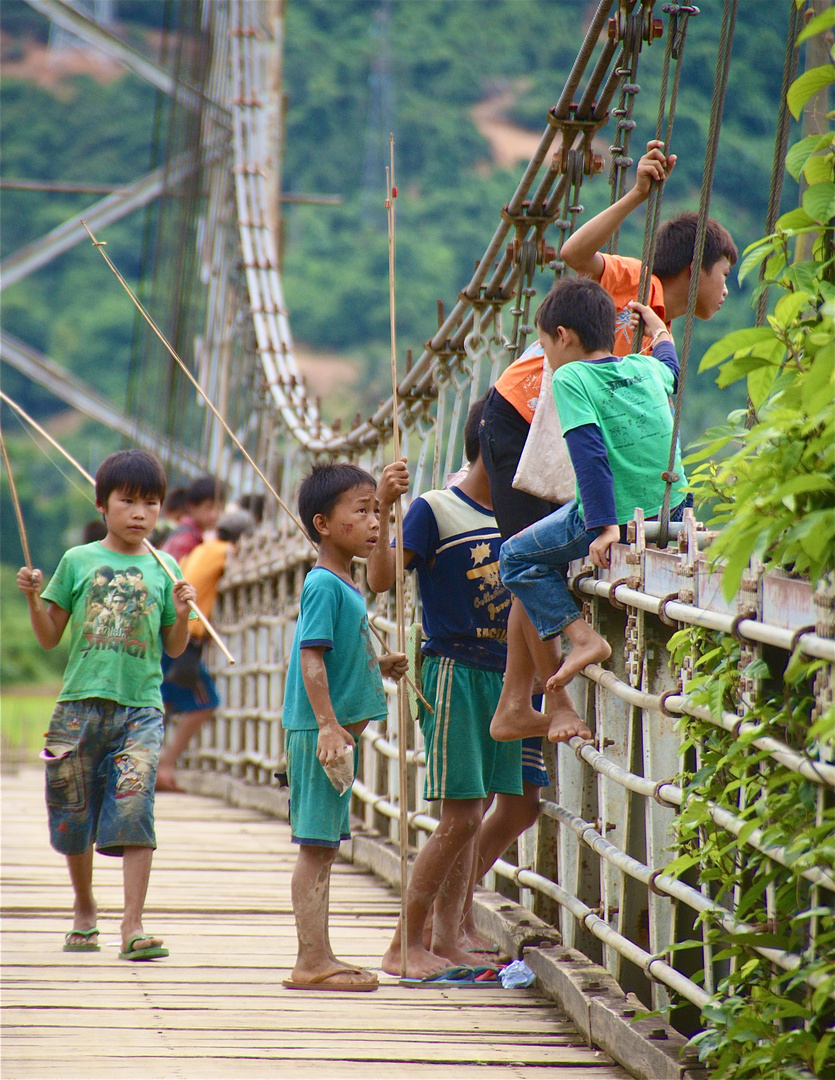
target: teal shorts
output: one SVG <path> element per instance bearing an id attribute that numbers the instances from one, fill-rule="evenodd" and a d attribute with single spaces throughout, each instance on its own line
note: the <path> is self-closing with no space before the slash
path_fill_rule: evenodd
<path id="1" fill-rule="evenodd" d="M 290 821 L 292 842 L 298 844 L 338 847 L 340 842 L 350 838 L 350 813 L 351 789 L 339 795 L 327 776 L 317 757 L 317 746 L 319 733 L 318 728 L 309 730 L 291 730 L 285 732 L 285 747 L 287 762 L 287 775 L 290 792 Z M 355 748 L 354 757 L 354 774 L 356 778 L 358 754 Z"/>
<path id="2" fill-rule="evenodd" d="M 445 657 L 424 656 L 421 670 L 424 696 L 432 703 L 435 711 L 432 715 L 421 704 L 419 717 L 426 750 L 426 776 L 424 794 L 425 800 L 485 798 L 489 792 L 518 795 L 522 793 L 522 754 L 521 741 L 499 743 L 490 736 L 489 727 L 501 693 L 503 673 L 476 668 Z"/>

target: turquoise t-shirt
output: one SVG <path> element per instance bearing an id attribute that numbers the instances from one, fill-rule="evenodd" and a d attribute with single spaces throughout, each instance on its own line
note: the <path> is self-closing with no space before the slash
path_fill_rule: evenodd
<path id="1" fill-rule="evenodd" d="M 58 701 L 72 701 L 99 697 L 125 706 L 163 708 L 160 691 L 162 646 L 160 628 L 171 624 L 177 619 L 172 597 L 172 583 L 152 554 L 126 555 L 112 551 L 96 542 L 69 549 L 64 555 L 42 596 L 70 613 L 69 657 Z M 162 557 L 178 579 L 183 576 L 175 561 L 163 553 Z"/>
<path id="2" fill-rule="evenodd" d="M 378 661 L 370 636 L 365 601 L 358 590 L 324 567 L 314 567 L 306 576 L 302 589 L 299 614 L 289 663 L 282 718 L 285 730 L 309 730 L 319 728 L 305 690 L 300 663 L 300 648 L 312 646 L 325 646 L 324 658 L 330 696 L 338 722 L 343 725 L 365 720 L 382 718 L 388 713 Z"/>
<path id="3" fill-rule="evenodd" d="M 630 521 L 637 506 L 649 517 L 656 515 L 662 506 L 665 484 L 660 474 L 668 468 L 672 426 L 672 418 L 669 397 L 674 387 L 674 375 L 668 366 L 651 356 L 629 355 L 622 358 L 603 361 L 574 361 L 556 369 L 551 384 L 563 433 L 587 424 L 598 426 L 607 452 L 612 473 L 618 525 Z M 674 485 L 671 505 L 676 506 L 686 495 L 687 484 L 677 442 L 674 469 L 681 479 Z M 582 514 L 582 502 L 578 486 L 575 496 Z"/>

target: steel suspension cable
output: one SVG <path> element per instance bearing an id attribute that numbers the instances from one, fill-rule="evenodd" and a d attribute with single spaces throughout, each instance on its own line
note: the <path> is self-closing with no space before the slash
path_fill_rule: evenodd
<path id="1" fill-rule="evenodd" d="M 661 475 L 665 482 L 665 490 L 659 518 L 659 546 L 666 546 L 668 531 L 672 486 L 679 478 L 674 468 L 694 317 L 700 279 L 710 200 L 717 157 L 723 107 L 729 71 L 738 0 L 725 0 L 718 52 L 716 72 L 699 206 L 681 351 L 679 360 L 680 370 L 673 412 L 673 424 L 667 470 Z"/>

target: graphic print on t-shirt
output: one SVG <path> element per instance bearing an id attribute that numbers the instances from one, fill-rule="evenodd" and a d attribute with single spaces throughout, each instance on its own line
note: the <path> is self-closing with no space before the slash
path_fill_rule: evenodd
<path id="1" fill-rule="evenodd" d="M 148 617 L 155 604 L 149 600 L 149 590 L 144 583 L 142 570 L 135 566 L 117 570 L 107 564 L 101 564 L 94 572 L 92 582 L 86 591 L 83 637 L 86 644 L 82 647 L 82 655 L 92 650 L 108 650 L 127 653 L 132 656 L 144 656 L 148 645 L 149 631 Z"/>
<path id="2" fill-rule="evenodd" d="M 505 641 L 507 637 L 506 623 L 507 615 L 502 615 L 510 606 L 510 597 L 500 578 L 498 561 L 494 558 L 488 564 L 483 561 L 492 557 L 491 544 L 485 541 L 469 547 L 470 553 L 473 563 L 473 568 L 466 571 L 467 580 L 478 580 L 478 595 L 473 598 L 473 606 L 485 613 L 492 624 L 500 616 L 498 625 L 481 625 L 476 627 L 477 637 Z"/>

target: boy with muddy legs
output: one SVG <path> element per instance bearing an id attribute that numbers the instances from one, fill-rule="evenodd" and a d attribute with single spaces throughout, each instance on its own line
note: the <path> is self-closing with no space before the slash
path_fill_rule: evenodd
<path id="1" fill-rule="evenodd" d="M 611 352 L 618 357 L 631 353 L 634 321 L 630 301 L 637 298 L 641 269 L 640 260 L 599 251 L 628 216 L 649 197 L 652 181 L 665 181 L 675 165 L 675 155 L 664 155 L 663 143 L 653 140 L 638 163 L 635 186 L 619 200 L 576 230 L 562 245 L 559 257 L 580 275 L 596 280 L 612 295 L 616 306 L 616 333 Z M 491 481 L 505 489 L 501 502 L 519 506 L 541 516 L 550 511 L 546 504 L 522 492 L 508 492 L 539 393 L 543 348 L 538 341 L 500 376 L 485 412 L 485 420 L 492 429 L 497 461 L 491 464 Z M 697 214 L 688 211 L 663 223 L 659 228 L 648 300 L 650 307 L 667 325 L 686 311 L 697 222 Z M 518 738 L 520 731 L 543 726 L 532 722 L 523 680 L 531 670 L 555 669 L 554 656 L 549 660 L 546 643 L 541 643 L 518 603 L 514 603 L 508 627 L 508 671 L 503 698 L 491 729 L 497 738 Z M 720 308 L 727 293 L 725 280 L 738 255 L 732 237 L 717 220 L 708 219 L 695 313 L 697 319 L 710 320 Z M 546 693 L 546 712 L 554 717 L 547 737 L 555 743 L 585 732 L 576 730 L 567 701 Z M 510 522 L 516 532 L 534 521 Z M 643 352 L 649 349 L 650 336 L 645 334 Z M 534 649 L 533 657 L 519 654 Z M 500 504 L 494 490 L 494 503 Z"/>
<path id="2" fill-rule="evenodd" d="M 288 672 L 282 720 L 285 731 L 292 841 L 300 847 L 290 886 L 298 939 L 298 954 L 291 976 L 283 984 L 287 988 L 358 992 L 376 990 L 378 983 L 374 973 L 337 959 L 331 947 L 328 930 L 330 873 L 341 840 L 350 838 L 350 787 L 340 795 L 324 770 L 343 763 L 369 722 L 385 718 L 387 709 L 381 676 L 402 677 L 407 667 L 406 656 L 394 652 L 377 657 L 370 638 L 365 600 L 352 581 L 352 559 L 370 557 L 381 533 L 380 517 L 385 523 L 384 542 L 388 543 L 388 519 L 393 502 L 406 488 L 400 477 L 404 467 L 387 466 L 378 485 L 368 473 L 351 464 L 334 463 L 315 467 L 301 484 L 298 501 L 299 515 L 311 539 L 319 546 L 317 562 L 305 577 Z"/>
<path id="3" fill-rule="evenodd" d="M 428 492 L 412 502 L 403 520 L 403 565 L 416 570 L 423 608 L 424 636 L 422 671 L 423 692 L 434 708 L 433 714 L 421 706 L 420 718 L 426 749 L 426 800 L 441 800 L 440 824 L 421 849 L 411 870 L 406 902 L 407 937 L 404 943 L 399 925 L 381 964 L 385 972 L 400 974 L 402 949 L 406 949 L 406 976 L 411 979 L 433 979 L 454 965 L 470 968 L 476 958 L 469 950 L 475 942 L 461 941 L 461 920 L 473 887 L 473 849 L 490 792 L 521 795 L 521 744 L 498 745 L 489 735 L 489 724 L 501 690 L 505 658 L 506 619 L 511 597 L 499 580 L 497 560 L 500 538 L 493 515 L 488 481 L 480 455 L 478 434 L 483 399 L 471 407 L 463 434 L 469 467 L 463 479 L 449 489 Z M 375 592 L 387 591 L 395 581 L 395 551 L 380 542 L 368 561 L 368 585 Z M 434 902 L 431 942 L 424 942 L 424 929 Z"/>
<path id="4" fill-rule="evenodd" d="M 154 783 L 163 730 L 160 659 L 163 649 L 174 657 L 184 650 L 188 636 L 189 603 L 196 593 L 184 579 L 173 583 L 142 543 L 155 526 L 166 489 L 165 473 L 156 456 L 144 450 L 124 450 L 108 456 L 96 473 L 96 509 L 103 514 L 108 529 L 104 540 L 70 549 L 62 558 L 53 577 L 40 599 L 41 571 L 22 568 L 17 575 L 18 587 L 27 597 L 34 634 L 45 649 L 55 648 L 70 623 L 69 659 L 41 757 L 46 761 L 46 786 L 51 844 L 65 856 L 74 893 L 74 923 L 65 938 L 65 951 L 98 951 L 97 909 L 92 886 L 94 849 L 123 859 L 124 897 L 121 959 L 146 960 L 169 955 L 161 940 L 143 931 L 142 916 L 154 849 Z M 130 634 L 120 632 L 116 623 L 97 633 L 86 618 L 87 599 L 104 567 L 112 576 L 140 566 L 149 595 L 145 611 L 131 625 Z M 175 561 L 162 555 L 176 577 L 180 577 Z"/>
<path id="5" fill-rule="evenodd" d="M 611 544 L 618 542 L 637 505 L 650 520 L 658 514 L 666 491 L 659 463 L 666 463 L 673 431 L 669 397 L 676 389 L 678 362 L 667 325 L 652 309 L 633 300 L 630 305 L 635 323 L 639 314 L 652 340 L 652 356 L 614 357 L 615 308 L 611 297 L 598 283 L 583 278 L 562 280 L 551 290 L 535 315 L 540 339 L 554 373 L 553 388 L 561 425 L 577 478 L 577 498 L 502 544 L 500 560 L 502 579 L 523 604 L 539 638 L 545 642 L 565 632 L 573 648 L 546 683 L 546 691 L 565 687 L 586 665 L 605 661 L 611 653 L 610 645 L 581 617 L 566 585 L 568 563 L 587 554 L 595 567 L 607 568 Z M 676 448 L 671 518 L 679 521 L 684 509 L 687 483 Z"/>

